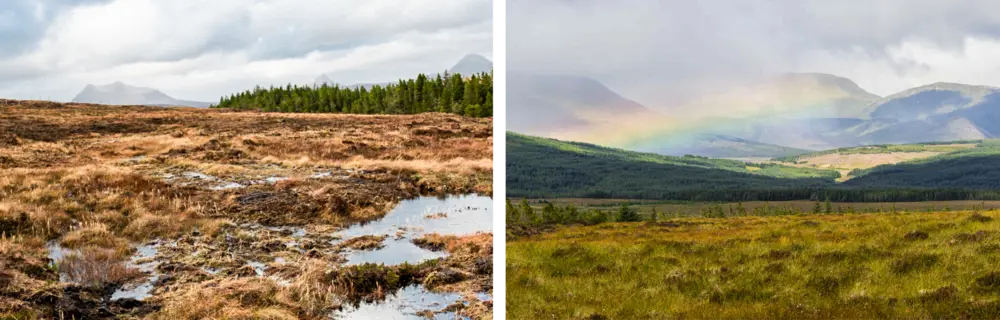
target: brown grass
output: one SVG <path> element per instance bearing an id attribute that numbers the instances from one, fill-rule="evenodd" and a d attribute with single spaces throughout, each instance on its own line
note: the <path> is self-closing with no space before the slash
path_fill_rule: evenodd
<path id="1" fill-rule="evenodd" d="M 346 248 L 356 250 L 372 250 L 384 247 L 384 240 L 389 236 L 385 235 L 364 235 L 345 240 L 345 241 L 339 244 L 341 248 Z"/>
<path id="2" fill-rule="evenodd" d="M 115 250 L 88 247 L 83 249 L 78 253 L 71 253 L 65 256 L 62 260 L 57 262 L 60 273 L 66 276 L 70 282 L 91 287 L 102 287 L 107 284 L 122 283 L 139 275 L 138 271 L 125 266 L 122 253 Z"/>
<path id="3" fill-rule="evenodd" d="M 325 226 L 327 232 L 344 225 L 380 218 L 397 202 L 420 195 L 492 191 L 492 132 L 490 120 L 435 114 L 385 116 L 314 114 L 285 114 L 173 108 L 68 104 L 34 101 L 8 101 L 0 106 L 0 254 L 0 285 L 0 310 L 0 318 L 25 310 L 42 318 L 58 318 L 61 314 L 96 315 L 106 298 L 101 291 L 76 291 L 72 285 L 57 285 L 58 275 L 47 267 L 45 244 L 49 239 L 83 251 L 59 263 L 59 269 L 75 280 L 89 286 L 124 283 L 136 274 L 123 263 L 134 253 L 133 246 L 155 240 L 173 245 L 160 247 L 158 272 L 167 273 L 150 299 L 132 316 L 145 319 L 156 306 L 164 307 L 154 318 L 262 318 L 287 319 L 317 316 L 349 291 L 333 285 L 332 266 L 303 268 L 312 254 L 332 265 L 339 256 L 324 238 L 301 240 L 309 246 L 285 267 L 271 261 L 279 253 L 292 260 L 286 244 L 292 237 L 262 230 L 246 230 L 246 225 L 283 226 Z M 252 268 L 246 270 L 250 261 L 270 263 L 268 273 L 281 269 L 299 270 L 285 278 L 292 282 L 286 289 L 269 279 L 256 279 Z M 211 275 L 201 268 L 226 269 Z M 240 184 L 240 188 L 218 189 L 225 184 Z M 210 179 L 193 178 L 192 173 L 211 175 Z M 309 283 L 320 278 L 331 280 L 324 283 Z M 45 301 L 73 301 L 61 305 Z"/>
<path id="4" fill-rule="evenodd" d="M 341 303 L 341 296 L 336 287 L 329 281 L 328 276 L 330 270 L 330 266 L 327 262 L 319 260 L 310 260 L 303 263 L 303 269 L 296 279 L 288 288 L 287 293 L 290 299 L 297 302 L 305 313 L 312 316 L 321 316 L 328 313 L 332 310 L 340 307 Z"/>
<path id="5" fill-rule="evenodd" d="M 247 278 L 212 281 L 199 286 L 192 287 L 180 292 L 172 293 L 161 311 L 155 314 L 150 318 L 157 319 L 265 319 L 281 320 L 286 319 L 299 319 L 292 302 L 283 300 L 280 288 L 271 279 Z"/>

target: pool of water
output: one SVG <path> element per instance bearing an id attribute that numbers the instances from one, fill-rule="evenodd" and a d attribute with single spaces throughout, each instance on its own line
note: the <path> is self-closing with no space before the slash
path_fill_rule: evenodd
<path id="1" fill-rule="evenodd" d="M 414 245 L 411 240 L 426 234 L 434 233 L 455 235 L 472 234 L 478 232 L 490 232 L 492 228 L 492 198 L 475 195 L 462 195 L 443 197 L 422 197 L 401 202 L 381 219 L 363 224 L 357 224 L 334 234 L 344 240 L 364 235 L 389 235 L 390 239 L 386 240 L 383 248 L 370 251 L 351 251 L 347 255 L 348 264 L 379 263 L 390 265 L 397 265 L 405 262 L 418 263 L 425 260 L 444 257 L 444 253 L 427 250 Z M 395 237 L 402 231 L 402 238 Z"/>
<path id="2" fill-rule="evenodd" d="M 364 251 L 352 252 L 347 255 L 347 264 L 380 263 L 387 265 L 397 265 L 405 262 L 416 263 L 426 260 L 445 257 L 447 253 L 426 250 L 415 245 L 408 239 L 401 239 L 397 240 L 391 239 L 387 239 L 383 248 L 371 251 Z"/>
<path id="3" fill-rule="evenodd" d="M 460 299 L 460 295 L 455 293 L 436 293 L 427 291 L 421 286 L 414 285 L 404 288 L 382 301 L 375 303 L 363 303 L 355 307 L 347 307 L 332 314 L 332 318 L 339 319 L 427 319 L 416 314 L 425 310 L 437 311 L 444 308 Z M 456 315 L 451 313 L 434 314 L 434 319 L 456 319 Z"/>
<path id="4" fill-rule="evenodd" d="M 54 266 L 58 264 L 65 256 L 71 253 L 78 252 L 78 250 L 71 249 L 61 246 L 58 240 L 51 240 L 46 245 L 47 251 L 47 256 L 50 260 L 49 265 Z"/>
<path id="5" fill-rule="evenodd" d="M 158 254 L 158 249 L 161 244 L 157 242 L 136 246 L 136 252 L 125 265 L 129 267 L 138 269 L 148 275 L 137 283 L 127 283 L 113 293 L 110 300 L 116 300 L 128 298 L 139 300 L 143 300 L 152 296 L 151 292 L 154 288 L 154 284 L 162 275 L 155 269 L 159 265 L 158 261 L 150 259 Z"/>
<path id="6" fill-rule="evenodd" d="M 245 186 L 241 184 L 233 182 L 232 182 L 224 184 L 209 188 L 212 190 L 218 191 L 219 190 L 224 190 L 235 189 L 244 188 Z"/>

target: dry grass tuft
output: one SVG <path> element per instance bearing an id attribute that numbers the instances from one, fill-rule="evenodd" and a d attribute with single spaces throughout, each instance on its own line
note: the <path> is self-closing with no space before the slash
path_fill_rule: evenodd
<path id="1" fill-rule="evenodd" d="M 62 260 L 57 262 L 60 273 L 66 276 L 69 281 L 85 286 L 98 288 L 110 284 L 118 284 L 134 278 L 141 273 L 137 270 L 126 267 L 121 252 L 113 249 L 104 249 L 92 247 L 86 247 L 77 252 L 67 254 Z"/>
<path id="2" fill-rule="evenodd" d="M 286 290 L 290 300 L 297 302 L 305 314 L 313 316 L 321 316 L 327 314 L 332 310 L 339 308 L 341 304 L 340 295 L 337 289 L 330 280 L 331 274 L 331 268 L 327 262 L 320 260 L 310 259 L 302 264 L 302 271 Z"/>
<path id="3" fill-rule="evenodd" d="M 106 225 L 98 223 L 91 223 L 68 233 L 61 239 L 61 243 L 64 247 L 71 248 L 77 248 L 92 247 L 115 250 L 117 252 L 127 252 L 129 247 L 128 242 L 124 239 L 113 236 Z"/>
<path id="4" fill-rule="evenodd" d="M 159 312 L 150 317 L 154 319 L 266 319 L 280 320 L 289 319 L 299 319 L 294 304 L 282 300 L 281 290 L 273 280 L 262 278 L 240 278 L 212 281 L 194 285 L 179 292 L 171 293 L 167 302 Z"/>

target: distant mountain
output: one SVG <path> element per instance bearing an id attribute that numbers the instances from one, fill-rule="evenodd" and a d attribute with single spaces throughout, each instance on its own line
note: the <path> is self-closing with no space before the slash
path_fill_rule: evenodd
<path id="1" fill-rule="evenodd" d="M 493 65 L 492 61 L 478 54 L 468 54 L 462 58 L 452 67 L 447 71 L 451 74 L 458 73 L 464 75 L 470 75 L 480 73 L 488 73 L 492 71 Z"/>
<path id="2" fill-rule="evenodd" d="M 203 108 L 211 105 L 212 103 L 181 100 L 176 99 L 152 88 L 137 87 L 128 85 L 121 82 L 115 82 L 107 85 L 99 86 L 89 84 L 71 101 L 79 103 L 89 103 L 115 105 L 139 105 L 162 106 L 186 106 Z"/>
<path id="3" fill-rule="evenodd" d="M 828 74 L 816 73 L 790 73 L 729 88 L 723 88 L 720 93 L 705 96 L 671 108 L 670 112 L 688 118 L 697 118 L 724 115 L 732 117 L 772 117 L 776 116 L 790 118 L 867 118 L 866 107 L 881 97 L 866 91 L 849 79 Z"/>
<path id="4" fill-rule="evenodd" d="M 950 83 L 935 83 L 930 85 L 922 86 L 891 95 L 872 104 L 869 108 L 872 120 L 859 127 L 851 128 L 858 136 L 857 144 L 911 143 L 915 142 L 961 140 L 989 138 L 1000 136 L 1000 88 Z"/>
<path id="5" fill-rule="evenodd" d="M 481 55 L 473 54 L 468 54 L 462 58 L 452 67 L 447 71 L 450 73 L 458 73 L 464 75 L 470 75 L 478 73 L 489 73 L 492 69 L 492 62 Z M 326 74 L 322 74 L 314 80 L 313 85 L 321 87 L 324 83 L 330 86 L 339 85 L 343 87 L 354 89 L 355 88 L 361 88 L 370 89 L 375 86 L 387 86 L 395 82 L 372 83 L 362 83 L 347 85 L 340 84 L 330 78 Z"/>
<path id="6" fill-rule="evenodd" d="M 324 85 L 333 86 L 338 85 L 338 83 L 337 83 L 328 77 L 328 76 L 324 74 L 319 76 L 314 80 L 314 86 L 320 87 Z"/>
<path id="7" fill-rule="evenodd" d="M 563 75 L 538 75 L 518 73 L 508 73 L 508 99 L 507 103 L 508 129 L 515 132 L 547 137 L 588 142 L 668 155 L 694 155 L 716 157 L 779 157 L 809 152 L 806 150 L 762 143 L 723 134 L 680 134 L 670 131 L 658 133 L 658 129 L 671 129 L 675 120 L 650 110 L 638 103 L 621 96 L 596 80 L 581 76 Z"/>
<path id="8" fill-rule="evenodd" d="M 924 120 L 971 107 L 983 102 L 985 97 L 996 92 L 1000 89 L 992 87 L 939 82 L 933 84 L 912 88 L 883 98 L 867 107 L 867 111 L 874 119 L 890 119 L 899 121 Z"/>
<path id="9" fill-rule="evenodd" d="M 992 87 L 949 83 L 936 83 L 910 89 L 871 102 L 854 118 L 794 117 L 782 114 L 744 118 L 728 121 L 736 124 L 722 128 L 717 128 L 714 132 L 762 142 L 807 149 L 826 149 L 874 144 L 902 144 L 935 141 L 946 141 L 990 138 L 1000 136 L 1000 89 Z"/>
<path id="10" fill-rule="evenodd" d="M 515 73 L 508 73 L 507 100 L 508 130 L 522 133 L 546 135 L 553 132 L 574 131 L 584 131 L 600 124 L 619 124 L 627 127 L 628 121 L 620 118 L 663 118 L 663 116 L 648 109 L 636 102 L 623 97 L 596 80 L 580 76 L 564 75 L 539 75 Z"/>

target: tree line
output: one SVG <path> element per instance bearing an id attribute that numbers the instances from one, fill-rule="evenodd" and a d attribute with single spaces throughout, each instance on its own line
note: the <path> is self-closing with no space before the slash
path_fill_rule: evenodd
<path id="1" fill-rule="evenodd" d="M 821 201 L 815 201 L 811 211 L 793 207 L 769 206 L 746 208 L 741 202 L 724 204 L 718 203 L 701 209 L 698 214 L 690 213 L 657 211 L 654 207 L 642 212 L 626 203 L 621 203 L 614 209 L 580 208 L 570 204 L 561 207 L 545 201 L 541 208 L 533 207 L 526 198 L 516 204 L 507 198 L 506 203 L 506 222 L 508 226 L 580 225 L 593 225 L 610 222 L 658 222 L 676 218 L 689 217 L 719 218 L 753 216 L 778 216 L 820 214 L 869 214 L 906 212 L 906 210 L 898 209 L 893 205 L 888 207 L 855 209 L 853 206 L 835 205 L 828 199 Z M 940 208 L 929 206 L 925 211 L 929 212 L 952 211 L 947 206 Z M 972 211 L 977 212 L 985 209 L 985 204 L 973 207 Z"/>
<path id="2" fill-rule="evenodd" d="M 435 76 L 419 75 L 415 79 L 400 80 L 395 84 L 351 87 L 324 84 L 311 86 L 291 85 L 265 88 L 259 87 L 222 98 L 214 108 L 227 108 L 239 110 L 258 110 L 268 112 L 327 113 L 379 114 L 414 114 L 428 112 L 442 112 L 474 117 L 492 117 L 493 112 L 492 97 L 493 86 L 492 73 L 479 73 L 466 77 L 459 74 L 450 74 L 446 72 Z"/>

